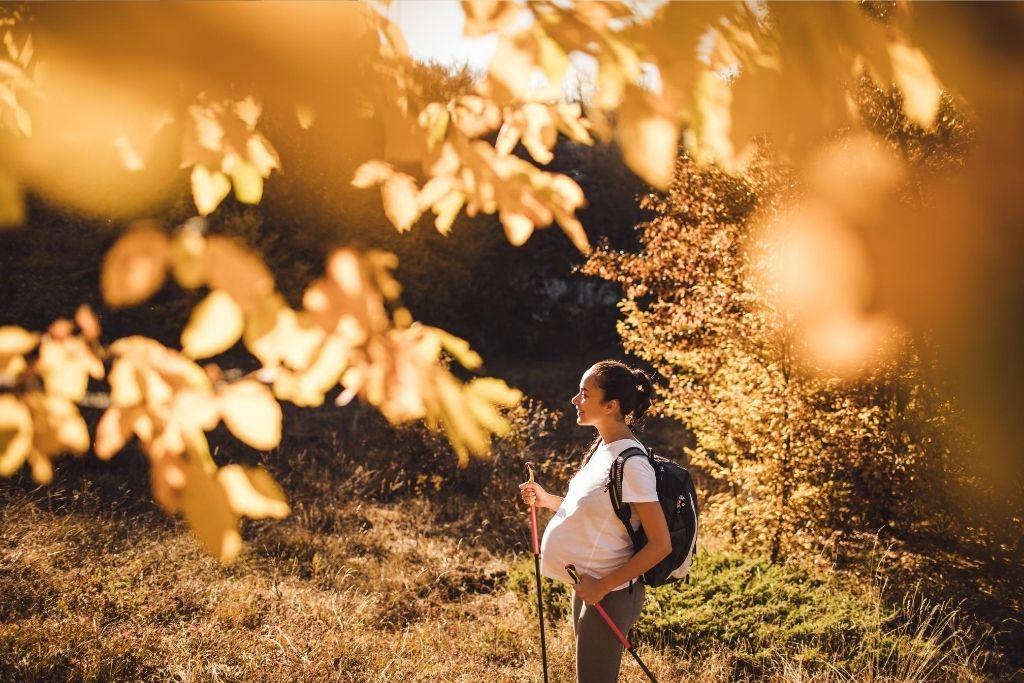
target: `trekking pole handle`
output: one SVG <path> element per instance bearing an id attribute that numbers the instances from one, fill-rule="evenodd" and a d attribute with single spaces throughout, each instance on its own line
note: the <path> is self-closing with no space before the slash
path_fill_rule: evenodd
<path id="1" fill-rule="evenodd" d="M 632 653 L 633 649 L 627 638 L 617 626 L 600 604 L 596 603 L 593 605 L 617 638 L 622 644 L 624 648 Z M 569 564 L 564 567 L 576 585 L 581 581 L 578 572 L 573 564 Z"/>
<path id="2" fill-rule="evenodd" d="M 532 543 L 532 550 L 534 555 L 539 555 L 539 551 L 538 528 L 536 506 L 536 496 L 530 509 L 531 521 Z M 535 464 L 531 461 L 527 461 L 526 466 L 528 470 L 528 480 L 531 484 L 535 482 L 534 473 L 533 468 Z"/>

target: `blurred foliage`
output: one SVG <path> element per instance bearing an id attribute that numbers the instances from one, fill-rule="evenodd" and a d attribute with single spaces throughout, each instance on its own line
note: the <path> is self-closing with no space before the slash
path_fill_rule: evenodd
<path id="1" fill-rule="evenodd" d="M 28 463 L 46 481 L 50 456 L 90 448 L 76 403 L 111 399 L 88 392 L 89 382 L 116 374 L 117 398 L 103 427 L 105 455 L 133 434 L 144 441 L 155 468 L 171 489 L 210 479 L 214 466 L 201 435 L 221 421 L 255 447 L 270 447 L 280 439 L 278 399 L 316 406 L 338 384 L 342 405 L 358 395 L 394 423 L 421 418 L 446 431 L 462 463 L 509 427 L 493 408 L 519 396 L 496 379 L 464 380 L 444 364 L 450 356 L 471 373 L 484 363 L 464 340 L 414 319 L 398 301 L 396 258 L 379 243 L 385 221 L 397 241 L 428 217 L 442 236 L 477 228 L 457 220 L 484 215 L 517 247 L 548 225 L 558 225 L 573 248 L 585 254 L 594 236 L 582 227 L 587 197 L 566 147 L 602 143 L 595 160 L 614 150 L 638 177 L 670 194 L 648 203 L 670 243 L 672 216 L 710 201 L 699 184 L 673 182 L 680 144 L 696 168 L 749 195 L 710 221 L 683 253 L 649 235 L 651 264 L 708 276 L 721 266 L 727 287 L 682 279 L 705 308 L 679 323 L 711 356 L 694 359 L 671 338 L 643 351 L 680 372 L 668 380 L 690 392 L 688 373 L 723 371 L 706 382 L 713 407 L 732 403 L 742 420 L 681 412 L 704 436 L 699 457 L 774 463 L 771 476 L 748 479 L 732 495 L 734 506 L 783 501 L 757 517 L 775 519 L 772 550 L 798 534 L 788 510 L 817 519 L 806 501 L 825 494 L 832 515 L 867 524 L 874 513 L 854 514 L 856 495 L 879 497 L 885 475 L 918 485 L 924 468 L 948 473 L 954 445 L 935 446 L 960 408 L 973 457 L 955 481 L 976 481 L 998 530 L 982 536 L 992 548 L 1021 553 L 1019 509 L 1020 378 L 1012 359 L 1020 321 L 1014 241 L 1019 238 L 1020 126 L 1019 7 L 893 3 L 666 3 L 646 17 L 626 3 L 466 2 L 466 36 L 496 35 L 496 54 L 479 79 L 417 65 L 384 3 L 149 6 L 43 5 L 4 10 L 0 166 L 0 223 L 17 224 L 34 197 L 102 222 L 158 215 L 160 222 L 137 223 L 108 250 L 99 286 L 108 307 L 135 306 L 160 295 L 168 281 L 189 292 L 184 333 L 108 344 L 97 324 L 72 302 L 28 331 L 18 319 L 3 334 L 3 471 Z M 611 290 L 569 286 L 523 265 L 507 271 L 511 288 L 480 291 L 462 330 L 491 313 L 524 322 L 492 329 L 511 353 L 545 346 L 526 321 L 575 328 L 563 338 L 579 341 L 597 328 L 574 324 Z M 221 232 L 289 233 L 285 255 L 314 254 L 279 286 L 260 256 Z M 449 241 L 444 267 L 468 253 L 434 311 L 452 308 L 466 279 L 497 264 L 467 238 Z M 563 97 L 571 56 L 591 59 L 597 68 L 581 102 Z M 819 442 L 846 458 L 879 450 L 879 474 L 848 478 L 845 460 L 816 454 Z M 510 292 L 537 290 L 560 306 L 517 307 Z M 238 522 L 221 495 L 210 540 Z M 240 392 L 270 418 L 239 426 Z M 766 138 L 793 174 L 784 178 L 758 152 Z M 259 203 L 264 224 L 250 215 L 230 228 L 239 205 Z M 886 502 L 880 520 L 902 522 L 900 503 Z M 711 226 L 742 219 L 751 225 L 718 234 Z M 195 364 L 223 354 L 236 368 Z M 637 183 L 617 166 L 608 179 Z M 167 509 L 177 509 L 175 496 L 158 494 Z M 703 343 L 717 335 L 737 348 Z M 843 384 L 855 378 L 878 395 Z"/>

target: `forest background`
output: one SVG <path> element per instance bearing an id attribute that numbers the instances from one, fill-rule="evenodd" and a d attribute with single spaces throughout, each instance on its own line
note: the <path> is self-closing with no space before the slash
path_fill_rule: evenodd
<path id="1" fill-rule="evenodd" d="M 348 405 L 314 405 L 293 387 L 275 443 L 224 405 L 223 424 L 208 431 L 210 459 L 243 465 L 255 500 L 234 510 L 266 521 L 232 518 L 249 547 L 238 555 L 192 515 L 188 521 L 201 543 L 165 511 L 190 510 L 173 489 L 161 489 L 157 442 L 129 443 L 117 457 L 98 441 L 105 394 L 94 380 L 77 402 L 100 457 L 34 460 L 3 482 L 2 673 L 9 679 L 226 679 L 459 680 L 490 675 L 509 680 L 537 680 L 525 523 L 514 494 L 527 458 L 539 462 L 542 479 L 557 490 L 574 471 L 587 440 L 564 411 L 582 371 L 595 359 L 628 355 L 661 376 L 659 414 L 644 434 L 657 451 L 690 463 L 700 478 L 707 532 L 692 584 L 657 593 L 637 630 L 648 655 L 667 680 L 1005 680 L 1022 674 L 1020 473 L 996 458 L 985 471 L 986 433 L 956 399 L 970 392 L 932 346 L 984 352 L 966 370 L 990 378 L 993 355 L 939 328 L 843 327 L 840 334 L 869 339 L 851 352 L 809 356 L 825 373 L 808 372 L 799 338 L 814 338 L 815 327 L 793 328 L 755 281 L 758 261 L 746 246 L 771 215 L 786 217 L 793 190 L 834 203 L 854 225 L 870 224 L 890 201 L 916 209 L 938 181 L 990 152 L 978 104 L 944 92 L 928 127 L 907 114 L 904 91 L 863 78 L 851 91 L 865 136 L 837 137 L 800 165 L 767 144 L 754 150 L 742 174 L 726 173 L 685 142 L 671 158 L 671 181 L 629 158 L 629 140 L 532 140 L 528 122 L 512 156 L 539 161 L 538 144 L 552 149 L 544 170 L 574 179 L 587 201 L 574 212 L 595 251 L 582 252 L 578 230 L 527 230 L 496 215 L 454 217 L 445 232 L 399 214 L 386 196 L 349 184 L 370 159 L 389 158 L 390 123 L 357 98 L 304 110 L 284 99 L 256 108 L 260 132 L 276 148 L 256 205 L 239 190 L 206 208 L 194 173 L 145 210 L 162 226 L 134 229 L 232 237 L 266 262 L 284 302 L 298 307 L 339 246 L 393 252 L 403 314 L 467 340 L 482 358 L 445 336 L 439 363 L 462 382 L 478 370 L 521 390 L 526 401 L 507 409 L 488 457 L 461 464 L 473 445 L 387 411 L 387 404 L 342 379 Z M 112 249 L 140 209 L 111 175 L 47 183 L 52 167 L 29 166 L 16 225 L 1 234 L 3 324 L 47 332 L 48 344 L 81 338 L 92 344 L 140 334 L 177 349 L 207 293 L 173 283 L 119 306 L 104 289 Z M 481 75 L 410 63 L 405 74 L 421 102 L 453 102 L 479 92 Z M 20 62 L 26 25 L 62 36 L 75 21 L 101 22 L 95 15 L 18 9 L 9 15 L 11 60 Z M 209 374 L 220 388 L 257 376 L 253 356 L 234 343 L 217 351 Z M 31 373 L 47 391 L 60 384 L 34 346 L 8 388 L 33 411 Z M 551 589 L 555 669 L 564 678 L 572 667 L 563 590 Z M 815 257 L 840 252 L 825 268 L 850 268 L 844 233 L 809 241 Z M 151 157 L 175 156 L 177 128 L 152 142 Z M 885 27 L 888 3 L 850 6 Z M 860 346 L 890 349 L 865 370 Z M 1013 316 L 994 317 L 979 329 L 1015 329 Z M 249 93 L 231 84 L 222 102 L 243 104 Z M 975 20 L 988 27 L 1008 18 L 988 9 Z M 157 164 L 134 170 L 149 181 L 168 172 Z M 266 417 L 266 404 L 250 395 L 254 413 Z M 902 163 L 897 174 L 877 143 Z M 383 291 L 388 278 L 368 267 Z M 25 162 L 13 151 L 8 168 Z"/>

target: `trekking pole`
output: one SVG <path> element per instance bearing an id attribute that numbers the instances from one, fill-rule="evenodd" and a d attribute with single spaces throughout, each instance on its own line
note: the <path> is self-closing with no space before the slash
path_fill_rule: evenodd
<path id="1" fill-rule="evenodd" d="M 532 547 L 535 563 L 535 573 L 538 616 L 540 631 L 543 677 L 544 683 L 548 683 L 548 675 L 542 601 L 540 565 L 539 561 L 540 555 L 537 528 L 536 497 L 530 509 L 532 537 Z M 527 461 L 526 465 L 529 477 L 528 481 L 534 483 L 533 462 Z"/>
<path id="2" fill-rule="evenodd" d="M 600 604 L 596 603 L 593 605 L 606 623 L 623 646 L 632 656 L 644 672 L 649 678 L 652 683 L 657 683 L 655 676 L 642 661 L 629 641 Z M 576 585 L 580 582 L 580 577 L 573 563 L 564 567 Z"/>

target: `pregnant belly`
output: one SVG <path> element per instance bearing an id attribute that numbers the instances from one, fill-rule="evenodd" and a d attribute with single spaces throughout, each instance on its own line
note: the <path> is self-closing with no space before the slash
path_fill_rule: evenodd
<path id="1" fill-rule="evenodd" d="M 572 583 L 563 566 L 572 562 L 580 572 L 593 576 L 602 577 L 626 563 L 632 555 L 632 546 L 619 520 L 610 514 L 606 519 L 593 520 L 580 515 L 560 516 L 556 514 L 546 527 L 541 545 L 541 572 L 545 577 Z"/>

